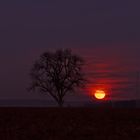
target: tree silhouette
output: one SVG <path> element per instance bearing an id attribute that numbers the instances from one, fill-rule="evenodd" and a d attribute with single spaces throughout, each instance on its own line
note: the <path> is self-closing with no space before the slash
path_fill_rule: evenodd
<path id="1" fill-rule="evenodd" d="M 84 86 L 85 81 L 86 81 L 83 74 L 82 69 L 84 62 L 82 58 L 76 55 L 72 54 L 71 50 L 65 49 L 67 50 L 61 50 L 61 49 L 54 52 L 46 52 L 41 55 L 39 60 L 36 61 L 31 70 L 30 77 L 31 75 L 31 83 L 30 90 L 34 90 L 36 89 L 40 91 L 41 92 L 51 95 L 55 100 L 58 104 L 59 106 L 63 106 L 64 100 L 64 96 L 69 93 L 75 91 L 75 88 Z"/>

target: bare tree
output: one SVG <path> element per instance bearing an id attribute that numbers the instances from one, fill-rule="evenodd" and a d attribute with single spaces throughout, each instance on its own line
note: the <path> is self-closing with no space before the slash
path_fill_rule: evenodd
<path id="1" fill-rule="evenodd" d="M 84 63 L 82 58 L 76 55 L 72 54 L 71 50 L 66 50 L 58 50 L 55 52 L 46 52 L 41 55 L 39 60 L 36 61 L 31 70 L 30 77 L 31 75 L 31 81 L 32 79 L 30 90 L 34 90 L 37 89 L 41 92 L 51 95 L 55 100 L 58 104 L 59 106 L 63 106 L 64 100 L 64 96 L 69 93 L 74 91 L 77 87 L 82 87 L 86 81 L 83 74 L 82 69 Z"/>

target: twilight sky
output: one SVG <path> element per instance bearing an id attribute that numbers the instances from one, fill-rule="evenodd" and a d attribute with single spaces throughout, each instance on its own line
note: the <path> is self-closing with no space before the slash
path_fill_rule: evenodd
<path id="1" fill-rule="evenodd" d="M 57 48 L 72 48 L 73 52 L 77 53 L 86 59 L 87 64 L 86 69 L 87 72 L 91 81 L 90 85 L 88 85 L 88 89 L 93 88 L 101 87 L 108 91 L 108 99 L 122 99 L 138 97 L 135 96 L 136 72 L 140 70 L 140 58 L 139 54 L 140 50 L 140 7 L 139 9 L 140 2 L 137 0 L 134 1 L 130 0 L 86 0 L 12 0 L 0 0 L 0 62 L 1 66 L 0 71 L 0 99 L 41 99 L 45 97 L 37 94 L 31 94 L 26 91 L 29 83 L 29 79 L 28 74 L 34 60 L 45 50 L 53 50 Z M 89 90 L 85 90 L 83 94 L 89 94 Z M 80 95 L 81 99 L 85 95 Z"/>

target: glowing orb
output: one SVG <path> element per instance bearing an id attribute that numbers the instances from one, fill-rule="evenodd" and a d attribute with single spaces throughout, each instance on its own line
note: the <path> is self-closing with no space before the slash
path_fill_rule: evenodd
<path id="1" fill-rule="evenodd" d="M 105 98 L 106 95 L 104 91 L 102 90 L 96 90 L 95 95 L 94 93 L 95 98 L 100 100 Z"/>

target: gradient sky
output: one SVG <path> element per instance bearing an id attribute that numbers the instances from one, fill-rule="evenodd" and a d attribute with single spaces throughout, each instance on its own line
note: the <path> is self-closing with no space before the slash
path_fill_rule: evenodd
<path id="1" fill-rule="evenodd" d="M 115 99 L 138 98 L 139 95 L 135 96 L 136 72 L 140 70 L 140 58 L 139 54 L 140 50 L 140 7 L 139 9 L 140 2 L 137 0 L 134 1 L 130 0 L 118 0 L 114 1 L 110 0 L 40 0 L 1 0 L 0 3 L 0 65 L 1 63 L 0 72 L 0 99 L 33 99 L 44 98 L 44 96 L 36 94 L 29 94 L 26 90 L 29 84 L 29 80 L 28 73 L 35 59 L 45 50 L 53 50 L 57 48 L 72 48 L 73 52 L 77 53 L 86 59 L 87 64 L 86 69 L 91 82 L 88 86 L 89 89 L 93 87 L 96 88 L 101 87 L 108 91 L 108 98 Z M 84 94 L 90 94 L 87 89 Z M 83 95 L 79 96 L 82 100 Z"/>

